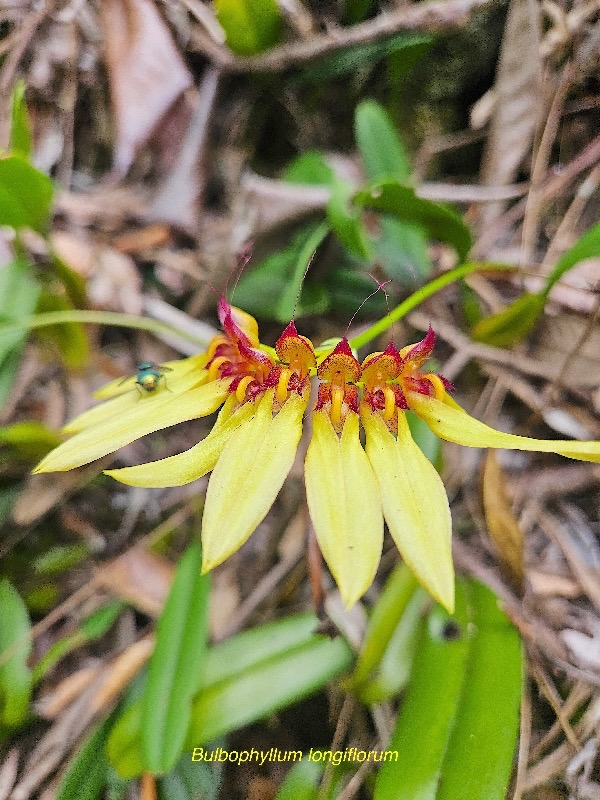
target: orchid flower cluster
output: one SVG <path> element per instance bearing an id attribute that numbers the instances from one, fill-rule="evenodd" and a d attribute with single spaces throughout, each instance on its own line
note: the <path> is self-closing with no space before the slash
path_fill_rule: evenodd
<path id="1" fill-rule="evenodd" d="M 311 380 L 316 374 L 318 389 L 312 417 L 312 434 L 305 461 L 305 480 L 309 512 L 320 549 L 348 608 L 370 587 L 380 562 L 385 522 L 405 562 L 428 592 L 451 612 L 454 604 L 454 576 L 451 547 L 451 518 L 446 492 L 438 473 L 411 437 L 406 412 L 413 411 L 441 438 L 468 446 L 551 452 L 579 460 L 600 462 L 600 442 L 548 441 L 499 432 L 468 415 L 450 396 L 452 386 L 441 376 L 425 369 L 436 339 L 431 328 L 422 341 L 399 349 L 392 343 L 359 362 L 345 337 L 330 347 L 317 348 L 290 322 L 272 349 L 260 343 L 256 319 L 221 298 L 218 314 L 224 331 L 213 338 L 206 352 L 162 366 L 169 376 L 141 396 L 134 377 L 112 382 L 95 394 L 105 402 L 81 414 L 63 430 L 72 437 L 47 454 L 35 472 L 65 471 L 98 459 L 151 432 L 220 411 L 211 432 L 186 452 L 141 465 L 109 470 L 105 473 L 130 486 L 163 487 L 187 484 L 211 472 L 202 520 L 203 573 L 219 565 L 243 544 L 269 512 L 295 460 L 311 393 Z M 361 424 L 365 434 L 364 448 L 360 436 Z"/>

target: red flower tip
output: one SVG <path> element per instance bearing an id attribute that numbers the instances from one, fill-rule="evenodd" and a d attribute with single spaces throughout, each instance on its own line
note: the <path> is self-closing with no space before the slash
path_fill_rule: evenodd
<path id="1" fill-rule="evenodd" d="M 415 345 L 406 352 L 404 356 L 404 361 L 414 360 L 420 363 L 424 363 L 430 356 L 433 350 L 435 343 L 435 333 L 430 324 L 428 330 L 428 331 L 423 340 Z"/>
<path id="2" fill-rule="evenodd" d="M 331 355 L 336 354 L 340 354 L 347 355 L 354 358 L 352 351 L 347 338 L 343 337 L 339 343 L 335 347 Z"/>

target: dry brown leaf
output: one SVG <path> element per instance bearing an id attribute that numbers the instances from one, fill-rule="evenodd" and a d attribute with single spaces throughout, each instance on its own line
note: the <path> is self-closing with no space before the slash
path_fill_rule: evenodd
<path id="1" fill-rule="evenodd" d="M 49 720 L 54 719 L 86 689 L 90 686 L 97 677 L 101 669 L 101 665 L 91 667 L 85 667 L 67 676 L 54 688 L 40 697 L 35 704 L 36 713 L 43 718 Z"/>
<path id="2" fill-rule="evenodd" d="M 589 319 L 577 314 L 562 313 L 553 317 L 545 317 L 540 323 L 538 330 L 537 345 L 532 356 L 549 365 L 561 365 L 564 359 L 571 354 L 574 346 L 588 327 Z M 590 330 L 577 353 L 569 359 L 568 366 L 563 378 L 566 382 L 585 388 L 600 386 L 600 323 Z"/>
<path id="3" fill-rule="evenodd" d="M 90 700 L 90 710 L 94 714 L 111 705 L 117 696 L 121 693 L 149 659 L 154 649 L 154 636 L 149 635 L 131 645 L 106 668 L 107 674 L 101 685 Z"/>
<path id="4" fill-rule="evenodd" d="M 142 612 L 154 617 L 159 615 L 168 594 L 173 574 L 173 568 L 169 562 L 139 547 L 134 547 L 112 562 L 103 567 L 97 574 L 97 584 L 107 589 L 121 599 L 129 602 Z"/>
<path id="5" fill-rule="evenodd" d="M 486 521 L 489 533 L 498 553 L 499 558 L 506 574 L 514 588 L 522 595 L 524 587 L 523 535 L 517 520 L 513 514 L 507 495 L 504 476 L 498 464 L 496 452 L 490 449 L 485 461 L 483 475 L 483 502 Z"/>
<path id="6" fill-rule="evenodd" d="M 0 768 L 0 800 L 6 800 L 15 782 L 17 774 L 19 761 L 19 748 L 13 747 L 7 754 Z"/>
<path id="7" fill-rule="evenodd" d="M 172 39 L 171 34 L 152 0 L 103 0 L 99 7 L 105 36 L 106 60 L 115 120 L 114 169 L 122 175 L 129 169 L 139 148 L 146 142 L 158 123 L 176 100 L 192 82 L 191 76 Z"/>
<path id="8" fill-rule="evenodd" d="M 539 108 L 541 79 L 540 52 L 540 17 L 539 4 L 534 0 L 511 0 L 505 26 L 500 57 L 494 87 L 495 105 L 482 165 L 482 182 L 489 186 L 503 186 L 512 182 L 524 157 L 529 153 Z M 485 230 L 499 216 L 504 206 L 500 203 L 491 203 L 483 208 L 481 215 L 481 230 Z"/>

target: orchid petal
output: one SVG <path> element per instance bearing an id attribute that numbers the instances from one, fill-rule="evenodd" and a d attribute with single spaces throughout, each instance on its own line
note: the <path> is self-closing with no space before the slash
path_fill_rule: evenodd
<path id="1" fill-rule="evenodd" d="M 253 418 L 243 424 L 232 434 L 224 448 L 211 477 L 207 492 L 202 525 L 203 559 L 203 573 L 207 572 L 225 560 L 245 542 L 267 514 L 294 462 L 296 450 L 302 434 L 302 419 L 308 400 L 308 391 L 304 397 L 294 393 L 286 401 L 276 415 L 272 414 L 274 390 L 268 390 L 259 401 Z"/>
<path id="2" fill-rule="evenodd" d="M 117 415 L 113 415 L 101 424 L 86 428 L 50 452 L 35 469 L 35 473 L 69 470 L 95 460 L 115 451 L 147 434 L 182 422 L 211 414 L 226 400 L 230 380 L 218 380 L 193 389 L 179 395 L 163 392 L 139 398 L 137 402 Z"/>
<path id="3" fill-rule="evenodd" d="M 372 584 L 380 560 L 383 540 L 383 520 L 377 484 L 369 461 L 360 443 L 358 414 L 349 411 L 339 438 L 325 411 L 315 411 L 313 415 L 313 433 L 306 457 L 305 476 L 308 505 L 319 546 L 340 590 L 343 601 L 350 608 Z"/>
<path id="4" fill-rule="evenodd" d="M 404 560 L 426 590 L 451 613 L 454 607 L 454 575 L 451 546 L 451 520 L 447 496 L 441 479 L 430 462 L 412 439 L 405 413 L 398 414 L 398 438 L 394 437 L 379 414 L 364 410 L 362 419 L 366 434 L 366 452 L 376 475 L 381 495 L 384 516 L 391 534 Z"/>
<path id="5" fill-rule="evenodd" d="M 184 362 L 175 362 L 183 365 L 181 369 L 173 369 L 173 375 L 169 371 L 168 376 L 155 392 L 148 394 L 143 392 L 135 383 L 135 376 L 127 379 L 122 385 L 117 395 L 116 389 L 110 393 L 105 395 L 104 390 L 116 383 L 114 382 L 95 393 L 95 397 L 109 397 L 106 401 L 96 405 L 80 414 L 63 427 L 62 432 L 71 435 L 94 425 L 102 424 L 107 420 L 131 407 L 135 407 L 141 401 L 150 404 L 157 398 L 165 394 L 179 395 L 205 382 L 208 372 L 200 367 L 197 358 L 194 364 L 191 359 L 185 359 Z"/>
<path id="6" fill-rule="evenodd" d="M 185 375 L 194 370 L 198 370 L 198 378 L 202 378 L 202 372 L 209 359 L 207 353 L 203 352 L 187 358 L 170 361 L 159 365 L 168 372 L 168 389 L 177 394 L 177 386 L 178 378 Z M 136 376 L 134 375 L 126 379 L 118 378 L 110 382 L 94 392 L 94 397 L 101 400 L 111 399 L 124 393 L 136 389 Z"/>
<path id="7" fill-rule="evenodd" d="M 520 436 L 495 430 L 471 416 L 446 394 L 443 402 L 434 398 L 408 391 L 407 398 L 410 408 L 415 411 L 440 438 L 469 447 L 487 447 L 556 453 L 565 457 L 583 461 L 600 462 L 600 441 L 543 440 Z"/>
<path id="8" fill-rule="evenodd" d="M 252 416 L 255 410 L 253 404 L 245 403 L 231 414 L 231 406 L 237 401 L 233 394 L 228 399 L 210 433 L 201 441 L 193 447 L 182 453 L 142 465 L 110 470 L 104 470 L 106 474 L 128 485 L 149 488 L 160 488 L 184 485 L 202 477 L 213 469 L 227 441 L 238 427 Z"/>

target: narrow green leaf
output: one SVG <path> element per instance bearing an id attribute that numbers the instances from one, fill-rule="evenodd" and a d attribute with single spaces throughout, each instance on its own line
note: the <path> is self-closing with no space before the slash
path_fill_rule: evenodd
<path id="1" fill-rule="evenodd" d="M 214 4 L 217 17 L 226 34 L 226 41 L 231 50 L 239 55 L 250 56 L 260 52 L 276 44 L 280 39 L 282 20 L 280 10 L 276 0 L 215 0 Z"/>
<path id="2" fill-rule="evenodd" d="M 554 268 L 548 277 L 547 283 L 545 289 L 546 296 L 555 284 L 568 270 L 581 261 L 600 256 L 600 223 L 597 223 L 584 233 L 576 243 L 560 257 Z"/>
<path id="3" fill-rule="evenodd" d="M 182 557 L 157 628 L 156 645 L 150 662 L 148 678 L 143 698 L 142 739 L 148 770 L 155 774 L 165 773 L 172 769 L 180 755 L 190 719 L 192 698 L 198 689 L 201 664 L 205 654 L 207 631 L 207 610 L 210 580 L 200 575 L 202 558 L 200 543 L 195 541 Z"/>
<path id="4" fill-rule="evenodd" d="M 72 545 L 57 545 L 52 547 L 44 553 L 34 559 L 32 566 L 34 572 L 40 575 L 57 575 L 79 564 L 86 559 L 89 554 L 89 549 L 86 544 L 81 543 Z"/>
<path id="5" fill-rule="evenodd" d="M 530 333 L 545 305 L 546 297 L 544 293 L 525 293 L 504 309 L 497 313 L 482 319 L 473 327 L 471 332 L 473 339 L 494 346 L 508 348 L 521 341 Z"/>
<path id="6" fill-rule="evenodd" d="M 472 580 L 469 585 L 475 630 L 469 660 L 468 675 L 448 747 L 436 800 L 455 800 L 458 796 L 472 800 L 504 800 L 511 774 L 519 727 L 519 712 L 523 683 L 523 665 L 521 644 L 517 632 L 499 608 L 498 599 L 488 588 Z"/>
<path id="7" fill-rule="evenodd" d="M 357 661 L 356 668 L 351 678 L 351 685 L 356 688 L 366 681 L 379 664 L 393 633 L 418 585 L 414 575 L 404 563 L 400 563 L 389 576 L 382 591 L 377 603 L 374 607 Z"/>
<path id="8" fill-rule="evenodd" d="M 144 753 L 142 747 L 142 702 L 139 698 L 129 703 L 119 714 L 111 729 L 106 742 L 106 752 L 108 759 L 121 778 L 130 779 L 138 777 L 146 770 Z"/>
<path id="9" fill-rule="evenodd" d="M 459 215 L 448 206 L 417 197 L 413 189 L 394 180 L 387 180 L 375 184 L 357 193 L 354 199 L 357 204 L 388 214 L 392 214 L 402 220 L 420 225 L 431 237 L 452 244 L 461 260 L 465 259 L 472 245 L 471 233 Z"/>
<path id="10" fill-rule="evenodd" d="M 196 763 L 192 762 L 187 752 L 182 757 L 173 770 L 158 781 L 158 792 L 159 800 L 218 800 L 222 771 L 222 765 L 217 764 Z"/>
<path id="11" fill-rule="evenodd" d="M 398 752 L 398 760 L 384 763 L 376 781 L 374 799 L 379 800 L 400 797 L 404 800 L 454 800 L 461 796 L 473 800 L 504 800 L 512 766 L 517 734 L 523 670 L 520 642 L 517 633 L 499 609 L 497 599 L 488 589 L 473 581 L 460 581 L 457 587 L 457 612 L 453 620 L 435 608 L 423 627 L 423 637 L 417 653 L 411 679 L 389 748 Z"/>
<path id="12" fill-rule="evenodd" d="M 56 795 L 56 800 L 96 800 L 100 795 L 107 782 L 107 770 L 108 766 L 105 754 L 105 743 L 110 724 L 110 718 L 96 729 L 78 751 L 61 782 Z"/>
<path id="13" fill-rule="evenodd" d="M 281 785 L 277 794 L 275 800 L 318 800 L 319 790 L 319 785 L 323 772 L 323 766 L 320 762 L 310 761 L 305 757 L 294 765 Z"/>
<path id="14" fill-rule="evenodd" d="M 247 272 L 238 283 L 235 296 L 236 303 L 255 316 L 270 318 L 282 323 L 290 321 L 296 296 L 301 284 L 304 271 L 316 248 L 326 235 L 325 222 L 306 226 L 296 233 L 287 247 L 274 253 Z M 330 300 L 327 290 L 321 285 L 304 281 L 296 312 L 296 317 L 323 313 L 329 308 Z"/>
<path id="15" fill-rule="evenodd" d="M 384 762 L 376 782 L 374 799 L 379 800 L 400 797 L 404 800 L 434 800 L 443 767 L 443 761 L 452 731 L 458 703 L 461 696 L 469 654 L 468 611 L 466 594 L 462 583 L 458 581 L 456 589 L 456 611 L 453 619 L 439 607 L 435 607 L 422 625 L 421 637 L 413 667 L 412 676 L 388 750 L 398 751 L 398 760 Z M 448 637 L 450 630 L 454 635 Z"/>
<path id="16" fill-rule="evenodd" d="M 329 232 L 329 224 L 323 223 L 304 229 L 304 236 L 295 238 L 295 242 L 299 250 L 291 278 L 280 298 L 276 308 L 276 316 L 278 320 L 285 321 L 292 318 L 297 300 L 300 296 L 302 285 L 308 268 L 317 250 Z"/>
<path id="17" fill-rule="evenodd" d="M 31 627 L 28 614 L 23 600 L 7 579 L 2 579 L 0 583 L 0 607 L 2 615 L 2 623 L 0 627 L 0 724 L 10 727 L 19 725 L 27 715 L 31 691 L 31 673 L 27 666 L 27 661 L 31 648 Z"/>
<path id="18" fill-rule="evenodd" d="M 305 644 L 259 664 L 242 674 L 201 691 L 194 702 L 190 729 L 187 740 L 188 747 L 194 747 L 209 742 L 220 736 L 261 719 L 320 690 L 350 665 L 352 660 L 352 653 L 346 642 L 340 638 L 334 640 L 314 635 Z"/>
<path id="19" fill-rule="evenodd" d="M 21 154 L 0 158 L 0 225 L 6 225 L 15 229 L 30 228 L 42 234 L 46 233 L 49 224 L 52 206 L 53 188 L 50 177 L 33 167 Z"/>
<path id="20" fill-rule="evenodd" d="M 334 182 L 331 197 L 327 207 L 327 217 L 333 231 L 343 246 L 354 256 L 365 261 L 370 261 L 372 257 L 370 244 L 360 211 L 351 205 L 352 189 L 346 182 L 338 179 Z"/>
<path id="21" fill-rule="evenodd" d="M 304 67 L 292 81 L 297 85 L 327 81 L 333 78 L 369 68 L 373 68 L 380 60 L 393 54 L 402 56 L 402 68 L 397 71 L 405 76 L 425 54 L 433 41 L 432 37 L 414 34 L 401 34 L 378 42 L 352 46 L 320 59 Z"/>
<path id="22" fill-rule="evenodd" d="M 33 460 L 39 460 L 52 449 L 60 444 L 62 440 L 58 434 L 39 421 L 24 421 L 0 428 L 0 445 L 8 446 L 16 455 Z"/>
<path id="23" fill-rule="evenodd" d="M 26 83 L 22 80 L 18 80 L 13 88 L 11 110 L 10 150 L 27 158 L 30 156 L 32 149 L 32 139 L 29 118 L 25 99 Z"/>

